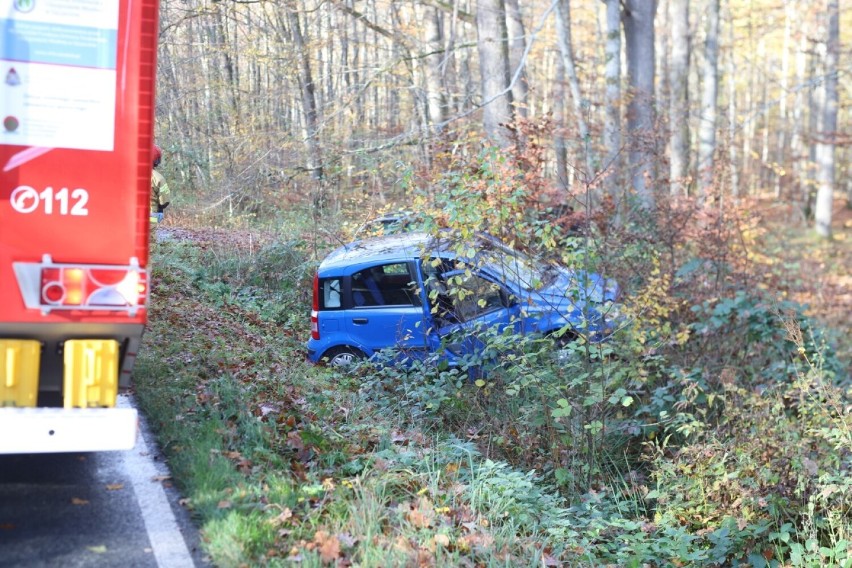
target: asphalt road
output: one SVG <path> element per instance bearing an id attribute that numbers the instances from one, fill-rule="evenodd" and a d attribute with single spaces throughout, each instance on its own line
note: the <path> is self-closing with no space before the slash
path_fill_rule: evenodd
<path id="1" fill-rule="evenodd" d="M 179 495 L 170 485 L 167 469 L 143 425 L 142 434 L 133 450 L 122 452 L 16 455 L 0 455 L 0 567 L 63 567 L 182 568 L 206 565 L 198 546 L 198 533 L 178 503 Z M 128 398 L 122 397 L 120 404 L 133 404 Z M 15 435 L 4 431 L 1 435 Z"/>

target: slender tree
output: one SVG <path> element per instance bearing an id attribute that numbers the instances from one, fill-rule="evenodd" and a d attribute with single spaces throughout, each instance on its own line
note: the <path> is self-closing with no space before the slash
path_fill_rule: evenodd
<path id="1" fill-rule="evenodd" d="M 603 140 L 606 156 L 603 166 L 606 171 L 605 184 L 607 193 L 615 199 L 619 205 L 623 202 L 622 168 L 621 107 L 622 102 L 621 81 L 621 11 L 620 0 L 605 0 L 605 30 L 606 34 L 605 49 L 605 107 Z"/>
<path id="2" fill-rule="evenodd" d="M 298 12 L 287 9 L 287 15 L 292 39 L 299 56 L 299 81 L 304 121 L 304 136 L 307 153 L 306 168 L 314 181 L 321 183 L 324 177 L 324 173 L 321 150 L 319 140 L 319 118 L 316 101 L 314 81 L 309 56 L 302 31 Z M 323 198 L 319 187 L 318 192 L 315 196 L 315 202 L 319 207 L 324 207 Z"/>
<path id="3" fill-rule="evenodd" d="M 632 177 L 632 186 L 638 197 L 640 205 L 650 209 L 655 203 L 654 188 L 656 149 L 656 142 L 654 134 L 655 118 L 653 97 L 655 84 L 654 18 L 656 13 L 657 0 L 623 0 L 624 8 L 622 16 L 625 33 L 628 81 L 630 89 L 627 116 L 627 124 L 630 168 Z"/>
<path id="4" fill-rule="evenodd" d="M 785 0 L 784 5 L 785 14 L 784 23 L 784 32 L 781 57 L 780 88 L 780 95 L 778 111 L 778 125 L 776 134 L 777 138 L 775 154 L 775 167 L 774 188 L 776 200 L 781 197 L 782 187 L 782 180 L 785 176 L 786 166 L 788 162 L 787 132 L 788 126 L 788 100 L 790 56 L 790 47 L 793 21 L 796 17 L 798 6 L 796 0 Z"/>
<path id="5" fill-rule="evenodd" d="M 689 184 L 688 176 L 689 168 L 689 103 L 688 88 L 690 53 L 689 0 L 671 0 L 669 4 L 671 27 L 671 57 L 669 63 L 670 104 L 669 109 L 670 143 L 670 186 L 673 197 L 687 195 Z"/>
<path id="6" fill-rule="evenodd" d="M 698 166 L 699 198 L 704 199 L 713 186 L 716 145 L 717 102 L 718 92 L 719 19 L 719 0 L 706 0 L 706 31 L 704 49 L 704 63 L 702 73 L 702 87 L 701 108 L 698 135 L 699 139 L 698 148 Z"/>
<path id="7" fill-rule="evenodd" d="M 730 0 L 727 3 L 729 44 L 726 61 L 727 67 L 728 107 L 728 160 L 730 193 L 735 203 L 739 200 L 740 185 L 739 172 L 738 147 L 736 143 L 736 138 L 739 125 L 737 118 L 737 79 L 734 43 L 734 23 Z"/>
<path id="8" fill-rule="evenodd" d="M 433 128 L 440 128 L 443 122 L 447 119 L 446 92 L 442 80 L 442 67 L 444 63 L 442 13 L 438 8 L 426 7 L 424 17 L 424 31 L 426 38 L 428 53 L 426 59 L 426 83 L 428 106 L 428 119 Z"/>
<path id="9" fill-rule="evenodd" d="M 526 46 L 526 35 L 522 12 L 518 0 L 505 0 L 507 13 L 507 30 L 509 41 L 510 77 L 517 75 L 517 79 L 512 82 L 512 98 L 515 109 L 515 113 L 519 116 L 528 116 L 528 103 L 529 89 L 525 58 Z"/>
<path id="10" fill-rule="evenodd" d="M 583 156 L 585 165 L 584 178 L 591 179 L 595 174 L 594 157 L 589 133 L 589 129 L 585 115 L 587 107 L 581 93 L 579 79 L 577 74 L 571 38 L 571 21 L 570 0 L 558 0 L 556 17 L 557 23 L 558 41 L 562 64 L 565 71 L 566 79 L 570 88 L 572 105 L 578 133 L 577 142 L 579 146 L 579 154 Z"/>
<path id="11" fill-rule="evenodd" d="M 826 238 L 831 237 L 832 207 L 835 178 L 835 153 L 837 130 L 838 98 L 839 19 L 839 0 L 828 0 L 826 16 L 828 20 L 824 68 L 825 68 L 825 80 L 822 131 L 819 137 L 817 157 L 817 173 L 818 189 L 815 207 L 815 227 L 818 234 Z"/>
<path id="12" fill-rule="evenodd" d="M 560 199 L 566 199 L 570 186 L 568 169 L 567 134 L 567 122 L 565 114 L 566 94 L 565 84 L 566 84 L 565 70 L 561 56 L 556 58 L 556 76 L 553 94 L 553 118 L 555 126 L 554 146 L 555 158 L 555 176 Z"/>
<path id="13" fill-rule="evenodd" d="M 506 15 L 504 0 L 477 0 L 476 23 L 483 111 L 483 130 L 490 140 L 499 146 L 506 147 L 510 142 L 506 126 L 512 121 L 512 97 L 510 87 L 509 53 L 507 32 Z"/>

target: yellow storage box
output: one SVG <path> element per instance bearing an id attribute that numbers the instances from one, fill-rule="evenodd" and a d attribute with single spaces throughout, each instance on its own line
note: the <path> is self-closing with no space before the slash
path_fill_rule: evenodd
<path id="1" fill-rule="evenodd" d="M 33 340 L 0 339 L 0 406 L 27 407 L 36 407 L 38 392 L 41 345 L 39 341 Z"/>
<path id="2" fill-rule="evenodd" d="M 64 345 L 64 385 L 63 399 L 65 408 L 114 407 L 117 399 L 119 364 L 119 343 L 114 340 L 67 340 Z"/>

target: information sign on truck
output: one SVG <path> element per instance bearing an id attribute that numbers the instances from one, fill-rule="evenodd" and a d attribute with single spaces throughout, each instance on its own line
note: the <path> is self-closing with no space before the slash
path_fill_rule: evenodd
<path id="1" fill-rule="evenodd" d="M 147 317 L 150 187 L 151 183 L 158 9 L 157 0 L 0 0 L 0 271 L 0 453 L 30 453 L 131 449 L 135 443 L 138 422 L 135 409 L 117 405 L 118 390 L 128 387 Z"/>

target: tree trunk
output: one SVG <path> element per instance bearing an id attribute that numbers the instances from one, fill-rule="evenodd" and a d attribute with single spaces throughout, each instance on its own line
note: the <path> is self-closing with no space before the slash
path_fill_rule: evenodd
<path id="1" fill-rule="evenodd" d="M 566 201 L 569 190 L 567 144 L 567 121 L 565 115 L 566 98 L 565 93 L 565 72 L 561 57 L 557 57 L 556 70 L 556 78 L 553 95 L 553 117 L 555 128 L 554 144 L 555 158 L 555 175 L 560 203 Z"/>
<path id="2" fill-rule="evenodd" d="M 796 65 L 796 88 L 792 112 L 792 130 L 790 146 L 790 157 L 794 174 L 792 182 L 793 186 L 792 195 L 794 206 L 804 221 L 807 217 L 806 213 L 808 205 L 807 162 L 806 147 L 803 134 L 804 130 L 805 90 L 804 86 L 806 81 L 807 67 L 808 34 L 802 29 L 799 33 L 799 40 L 795 59 Z"/>
<path id="3" fill-rule="evenodd" d="M 306 168 L 317 185 L 316 192 L 314 199 L 315 206 L 322 209 L 325 205 L 322 184 L 324 176 L 321 151 L 318 138 L 319 120 L 316 102 L 315 89 L 310 63 L 310 59 L 302 33 L 298 13 L 288 9 L 287 14 L 294 46 L 298 54 L 299 60 L 299 80 L 304 120 L 304 131 L 307 154 Z"/>
<path id="4" fill-rule="evenodd" d="M 623 0 L 625 9 L 622 15 L 626 42 L 627 67 L 630 96 L 627 113 L 627 128 L 629 139 L 629 158 L 633 189 L 636 193 L 640 206 L 647 209 L 653 208 L 655 202 L 654 189 L 656 155 L 654 129 L 655 125 L 653 96 L 654 92 L 655 53 L 654 48 L 654 19 L 658 0 Z"/>
<path id="5" fill-rule="evenodd" d="M 728 27 L 730 47 L 727 54 L 728 113 L 728 140 L 730 188 L 730 194 L 735 204 L 739 201 L 740 169 L 736 140 L 736 134 L 740 127 L 739 121 L 737 119 L 736 64 L 734 50 L 734 21 L 731 11 L 730 2 L 728 2 Z"/>
<path id="6" fill-rule="evenodd" d="M 789 161 L 787 154 L 787 131 L 788 119 L 787 104 L 789 84 L 789 71 L 791 32 L 793 18 L 796 17 L 796 9 L 795 0 L 784 0 L 785 16 L 784 31 L 781 60 L 780 94 L 776 148 L 774 162 L 774 191 L 776 199 L 780 199 L 782 192 L 782 179 L 785 175 Z"/>
<path id="7" fill-rule="evenodd" d="M 707 0 L 707 10 L 706 14 L 707 22 L 704 55 L 704 64 L 702 74 L 702 94 L 699 130 L 698 159 L 699 199 L 704 200 L 713 188 L 714 174 L 714 156 L 716 149 L 716 126 L 718 89 L 719 17 L 719 0 Z"/>
<path id="8" fill-rule="evenodd" d="M 443 42 L 443 35 L 441 23 L 442 14 L 439 9 L 426 6 L 425 11 L 424 25 L 428 52 L 426 59 L 426 80 L 428 119 L 431 127 L 439 132 L 447 118 L 445 92 L 442 82 L 442 66 L 444 61 Z"/>
<path id="9" fill-rule="evenodd" d="M 527 117 L 528 112 L 528 98 L 529 88 L 526 67 L 525 55 L 526 47 L 526 32 L 518 0 L 505 0 L 507 13 L 507 30 L 509 42 L 510 77 L 512 88 L 512 97 L 515 113 L 519 116 Z"/>
<path id="10" fill-rule="evenodd" d="M 828 0 L 827 11 L 828 24 L 827 28 L 827 42 L 824 65 L 825 71 L 825 81 L 822 131 L 819 137 L 817 156 L 817 177 L 818 189 L 815 207 L 815 227 L 818 234 L 825 238 L 831 237 L 832 208 L 835 177 L 835 153 L 837 130 L 838 98 L 839 19 L 839 0 Z"/>
<path id="11" fill-rule="evenodd" d="M 589 131 L 585 116 L 588 106 L 582 96 L 575 64 L 571 39 L 571 29 L 570 0 L 558 0 L 556 17 L 557 23 L 557 33 L 562 63 L 567 81 L 570 89 L 575 118 L 577 125 L 579 152 L 584 158 L 585 165 L 584 180 L 591 180 L 595 174 L 594 160 Z"/>
<path id="12" fill-rule="evenodd" d="M 670 100 L 669 112 L 670 132 L 670 184 L 672 196 L 684 196 L 688 194 L 689 181 L 688 177 L 689 167 L 689 105 L 688 88 L 690 53 L 689 6 L 689 0 L 671 0 L 669 5 L 671 21 L 671 59 L 669 63 Z"/>
<path id="13" fill-rule="evenodd" d="M 614 199 L 619 206 L 623 203 L 623 184 L 621 150 L 621 103 L 621 11 L 620 0 L 604 0 L 606 5 L 606 15 L 605 70 L 605 91 L 604 144 L 606 155 L 606 162 L 602 165 L 605 172 L 605 185 L 607 193 Z"/>
<path id="14" fill-rule="evenodd" d="M 501 147 L 507 147 L 511 142 L 507 126 L 512 120 L 512 101 L 510 88 L 509 55 L 505 7 L 503 0 L 477 0 L 476 24 L 478 40 L 477 40 L 479 56 L 483 113 L 483 127 L 486 135 L 492 142 Z"/>

